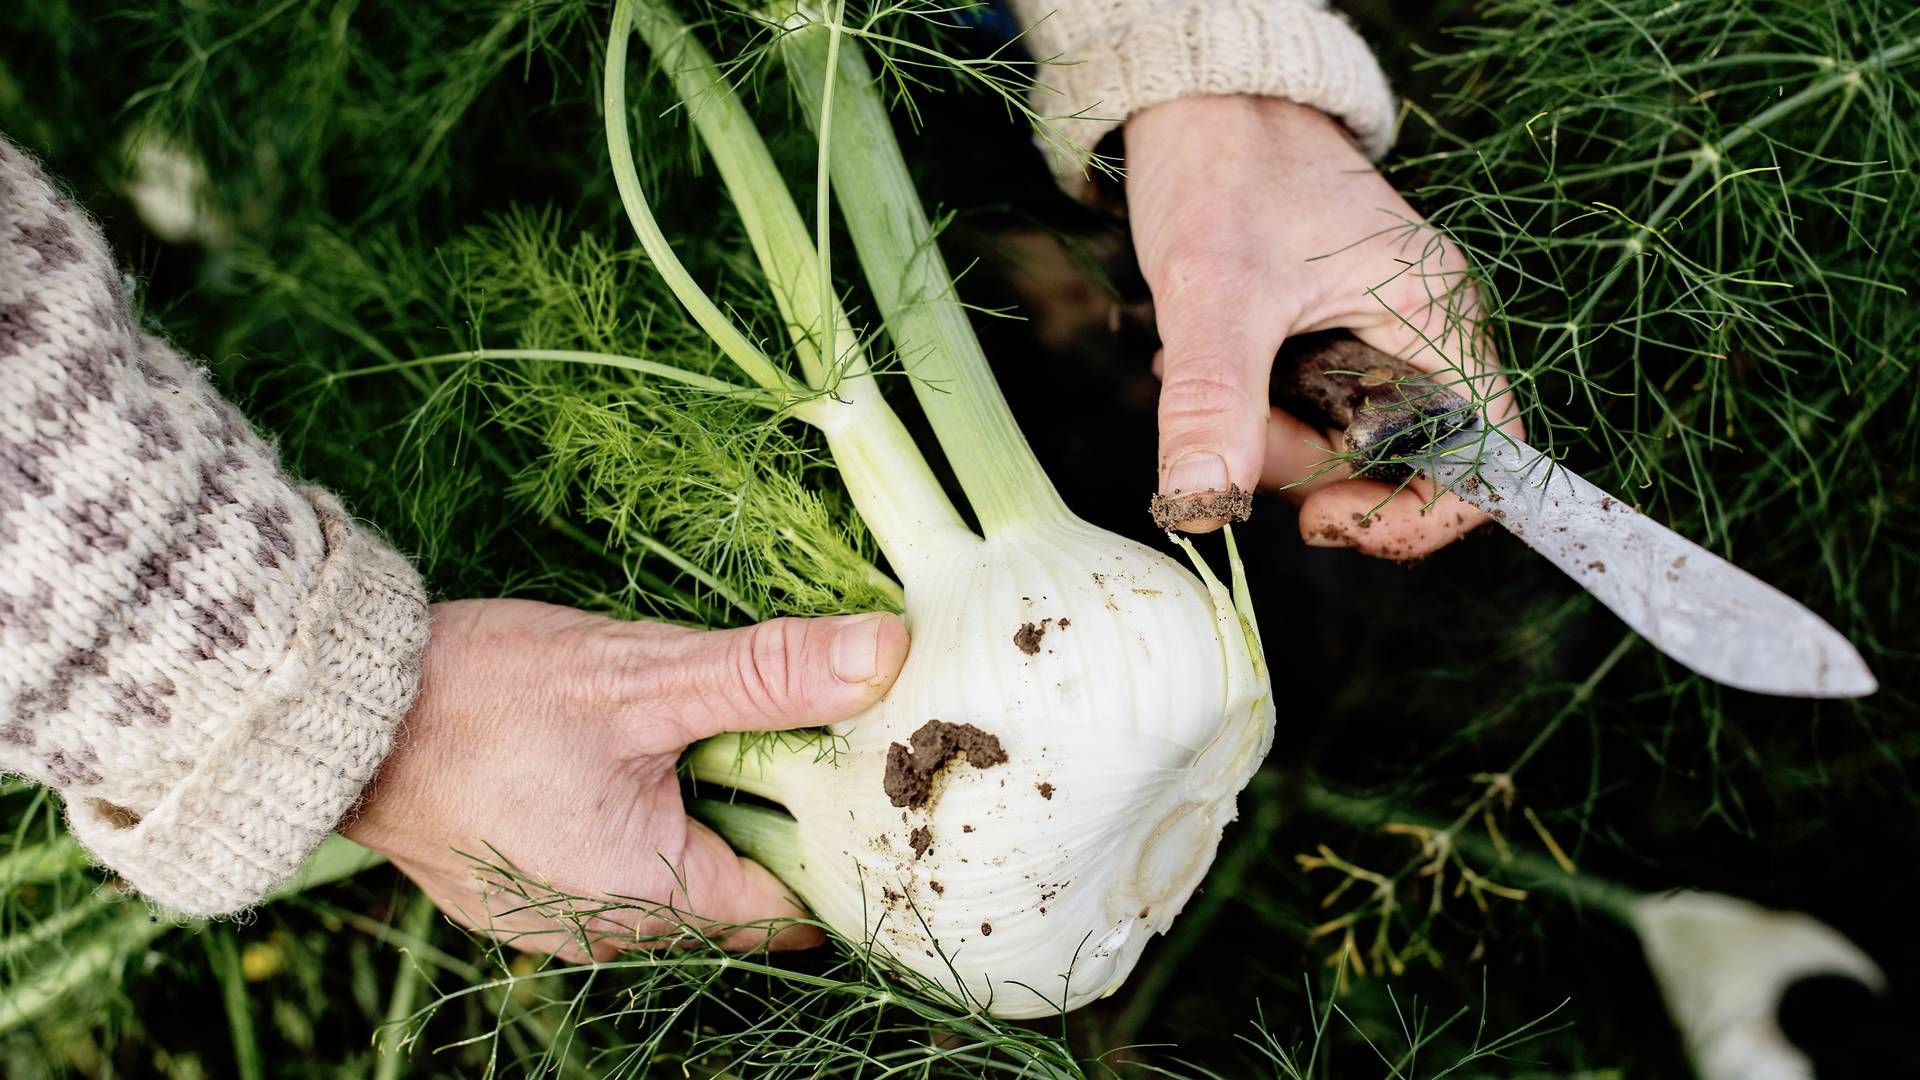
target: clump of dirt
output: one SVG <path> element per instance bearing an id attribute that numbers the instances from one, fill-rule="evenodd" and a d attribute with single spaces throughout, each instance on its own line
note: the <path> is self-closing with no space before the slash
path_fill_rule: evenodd
<path id="1" fill-rule="evenodd" d="M 1177 491 L 1170 495 L 1154 494 L 1150 499 L 1149 512 L 1156 526 L 1166 532 L 1188 522 L 1203 519 L 1222 519 L 1230 523 L 1244 522 L 1250 518 L 1252 507 L 1251 494 L 1231 484 L 1226 492 L 1205 492 L 1185 493 Z"/>
<path id="2" fill-rule="evenodd" d="M 929 881 L 929 886 L 936 895 L 944 895 L 944 885 L 936 879 Z"/>
<path id="3" fill-rule="evenodd" d="M 989 922 L 983 921 L 980 927 L 981 934 L 984 936 L 990 936 L 992 932 L 992 928 Z"/>
<path id="4" fill-rule="evenodd" d="M 970 724 L 955 724 L 931 719 L 912 734 L 908 744 L 894 743 L 889 747 L 882 787 L 893 806 L 914 809 L 923 808 L 931 800 L 934 779 L 955 756 L 964 756 L 973 767 L 982 769 L 1005 763 L 1008 757 L 998 738 Z"/>
<path id="5" fill-rule="evenodd" d="M 1064 630 L 1069 628 L 1071 624 L 1069 619 L 1064 617 L 1059 619 L 1057 624 L 1060 629 Z"/>
<path id="6" fill-rule="evenodd" d="M 1023 623 L 1013 636 L 1013 642 L 1020 651 L 1029 656 L 1037 654 L 1040 648 L 1040 644 L 1052 619 L 1043 619 L 1037 624 L 1029 622 Z"/>
<path id="7" fill-rule="evenodd" d="M 1055 789 L 1051 783 L 1041 782 L 1036 785 L 1036 789 L 1043 799 L 1050 800 L 1053 796 Z"/>
<path id="8" fill-rule="evenodd" d="M 932 837 L 930 829 L 926 826 L 921 826 L 912 830 L 909 836 L 909 844 L 913 851 L 916 859 L 922 857 L 932 844 Z"/>

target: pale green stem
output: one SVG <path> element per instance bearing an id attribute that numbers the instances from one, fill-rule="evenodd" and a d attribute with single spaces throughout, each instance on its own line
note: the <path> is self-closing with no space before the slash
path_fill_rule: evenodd
<path id="1" fill-rule="evenodd" d="M 517 359 L 573 363 L 622 369 L 678 382 L 722 396 L 744 399 L 770 409 L 784 408 L 791 404 L 790 400 L 760 388 L 741 386 L 665 363 L 621 355 L 578 350 L 481 348 L 462 352 L 441 354 L 332 373 L 326 376 L 327 382 L 447 363 Z"/>
<path id="2" fill-rule="evenodd" d="M 733 200 L 776 299 L 793 332 L 796 350 L 813 390 L 831 393 L 797 405 L 793 413 L 823 430 L 843 480 L 888 560 L 909 587 L 951 559 L 950 544 L 974 541 L 905 428 L 881 396 L 858 340 L 821 272 L 825 265 L 763 141 L 711 58 L 673 13 L 653 0 L 619 0 L 607 54 L 606 101 L 609 141 L 621 196 L 642 243 L 676 295 L 748 375 L 765 385 L 773 363 L 751 345 L 678 263 L 646 204 L 626 131 L 625 72 L 629 25 L 644 37 L 657 65 L 670 76 Z M 830 327 L 804 327 L 801 313 L 819 312 L 832 321 Z"/>
<path id="3" fill-rule="evenodd" d="M 771 801 L 784 803 L 787 797 L 778 783 L 773 766 L 775 755 L 786 765 L 796 768 L 802 759 L 798 753 L 775 738 L 772 745 L 750 745 L 740 734 L 725 734 L 702 741 L 690 748 L 683 759 L 687 772 L 696 782 L 722 785 Z"/>
<path id="4" fill-rule="evenodd" d="M 262 1057 L 251 1012 L 246 983 L 238 949 L 230 930 L 222 928 L 202 934 L 202 942 L 220 986 L 222 1001 L 229 1024 L 234 1054 L 235 1074 L 243 1080 L 259 1080 L 264 1074 Z"/>
<path id="5" fill-rule="evenodd" d="M 872 74 L 852 41 L 839 42 L 847 30 L 798 11 L 814 23 L 782 34 L 779 46 L 802 106 L 830 150 L 833 171 L 841 179 L 834 192 L 894 345 L 912 377 L 914 391 L 981 523 L 989 533 L 1011 524 L 1048 525 L 1071 517 L 1029 446 L 995 380 L 936 243 L 935 235 L 891 129 L 891 123 Z M 837 108 L 837 118 L 828 126 L 829 108 Z M 829 71 L 838 71 L 829 91 Z"/>
<path id="6" fill-rule="evenodd" d="M 786 814 L 760 807 L 709 799 L 695 799 L 689 806 L 689 814 L 713 827 L 735 850 L 761 864 L 783 881 L 791 884 L 801 879 L 803 850 L 797 821 Z"/>
<path id="7" fill-rule="evenodd" d="M 702 289 L 676 256 L 654 217 L 642 191 L 628 135 L 626 91 L 626 55 L 634 19 L 632 0 L 620 0 L 616 7 L 608 48 L 603 87 L 603 103 L 609 148 L 616 185 L 632 225 L 659 274 L 697 322 L 733 362 L 755 382 L 768 389 L 789 389 L 788 378 L 734 323 Z"/>
<path id="8" fill-rule="evenodd" d="M 412 1015 L 423 977 L 420 960 L 403 944 L 398 968 L 381 1030 L 401 1033 L 407 1016 Z M 380 1055 L 373 1080 L 397 1080 L 407 1069 L 409 1042 L 404 1037 L 381 1041 L 378 1049 Z M 415 896 L 399 931 L 409 939 L 423 940 L 431 928 L 437 909 L 425 892 Z"/>
<path id="9" fill-rule="evenodd" d="M 895 579 L 873 564 L 862 561 L 862 575 L 869 585 L 884 596 L 895 611 L 904 611 L 906 603 L 905 590 Z"/>
<path id="10" fill-rule="evenodd" d="M 821 326 L 834 326 L 837 335 L 845 317 L 838 305 L 831 286 L 831 189 L 830 156 L 823 150 L 816 154 L 816 188 L 814 230 L 814 243 L 817 253 L 817 282 L 825 286 L 820 289 L 822 311 Z M 831 128 L 831 95 L 822 109 L 823 118 L 818 126 L 823 131 Z M 844 15 L 844 0 L 837 5 L 840 14 Z"/>

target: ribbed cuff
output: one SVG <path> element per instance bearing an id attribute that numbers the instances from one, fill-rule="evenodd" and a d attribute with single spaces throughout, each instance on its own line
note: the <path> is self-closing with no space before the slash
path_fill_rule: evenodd
<path id="1" fill-rule="evenodd" d="M 328 546 L 324 565 L 298 620 L 289 651 L 263 679 L 250 711 L 238 718 L 159 805 L 135 823 L 128 811 L 97 800 L 78 800 L 68 808 L 72 830 L 82 843 L 144 895 L 164 908 L 186 915 L 222 915 L 248 907 L 289 878 L 352 808 L 392 746 L 395 730 L 416 696 L 429 623 L 424 587 L 408 562 L 367 531 L 356 527 L 332 495 L 306 488 Z"/>
<path id="2" fill-rule="evenodd" d="M 1181 3 L 1142 5 L 1147 10 L 1065 45 L 1059 63 L 1041 68 L 1032 100 L 1036 110 L 1051 119 L 1054 136 L 1068 146 L 1048 146 L 1050 164 L 1063 187 L 1077 195 L 1086 192 L 1086 162 L 1101 140 L 1137 111 L 1178 98 L 1242 94 L 1283 98 L 1319 109 L 1341 121 L 1367 154 L 1377 159 L 1391 149 L 1397 110 L 1389 84 L 1367 43 L 1341 16 L 1295 0 L 1189 0 Z"/>

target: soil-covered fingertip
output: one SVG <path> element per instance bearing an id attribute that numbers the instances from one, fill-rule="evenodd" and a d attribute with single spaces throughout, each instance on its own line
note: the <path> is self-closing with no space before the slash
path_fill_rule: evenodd
<path id="1" fill-rule="evenodd" d="M 1215 520 L 1230 524 L 1245 522 L 1251 517 L 1252 495 L 1235 485 L 1230 485 L 1225 492 L 1214 491 L 1189 493 L 1175 492 L 1170 495 L 1156 493 L 1150 498 L 1149 511 L 1157 527 L 1167 532 L 1194 521 Z"/>

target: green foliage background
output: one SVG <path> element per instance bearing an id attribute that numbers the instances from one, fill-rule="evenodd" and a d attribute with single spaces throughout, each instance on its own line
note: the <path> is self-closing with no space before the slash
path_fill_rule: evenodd
<path id="1" fill-rule="evenodd" d="M 1869 702 L 1813 705 L 1726 692 L 1670 666 L 1514 541 L 1483 533 L 1410 570 L 1299 547 L 1288 511 L 1269 502 L 1243 539 L 1282 700 L 1282 737 L 1202 895 L 1119 996 L 1048 1027 L 972 1023 L 889 995 L 856 949 L 739 970 L 642 959 L 592 975 L 549 974 L 468 941 L 385 868 L 264 907 L 248 925 L 173 929 L 108 896 L 61 844 L 55 803 L 28 784 L 5 787 L 0 966 L 9 1002 L 79 957 L 96 966 L 28 1023 L 0 1011 L 0 1066 L 10 1075 L 321 1075 L 521 1073 L 819 1075 L 1098 1071 L 1358 1076 L 1682 1075 L 1684 1060 L 1628 933 L 1549 896 L 1431 905 L 1418 847 L 1336 793 L 1363 794 L 1395 820 L 1465 820 L 1538 854 L 1551 835 L 1583 872 L 1647 889 L 1700 886 L 1818 915 L 1861 943 L 1894 977 L 1894 999 L 1868 1003 L 1839 985 L 1796 990 L 1785 1019 L 1832 1076 L 1915 1067 L 1892 1027 L 1920 973 L 1909 917 L 1917 874 L 1914 580 L 1920 548 L 1920 396 L 1914 393 L 1920 229 L 1920 16 L 1902 0 L 1499 0 L 1434 5 L 1377 1 L 1347 7 L 1385 55 L 1409 104 L 1391 177 L 1474 260 L 1536 444 L 1823 613 L 1861 646 L 1884 686 Z M 73 185 L 142 282 L 149 316 L 215 372 L 303 475 L 331 486 L 417 559 L 439 596 L 514 594 L 704 624 L 887 604 L 862 571 L 875 554 L 807 436 L 622 373 L 521 362 L 405 364 L 474 347 L 593 348 L 713 366 L 628 241 L 605 165 L 595 91 L 607 11 L 584 0 L 98 4 L 34 1 L 0 44 L 0 128 Z M 1026 323 L 983 320 L 990 356 L 1067 502 L 1099 524 L 1153 542 L 1141 505 L 1152 474 L 1151 376 L 1137 341 L 1099 329 L 1044 347 Z M 1023 131 L 982 95 L 925 93 L 907 141 L 928 202 L 955 211 L 949 246 L 988 257 L 961 288 L 985 307 L 1028 300 L 994 266 L 1010 229 L 1057 235 L 1121 299 L 1132 292 L 1118 224 L 1054 193 Z M 656 92 L 635 113 L 661 195 L 696 271 L 754 318 L 754 272 L 718 188 Z M 169 139 L 205 157 L 218 229 L 198 244 L 160 241 L 127 202 L 130 138 Z M 1320 846 L 1401 882 L 1387 919 L 1357 889 L 1322 907 L 1339 876 L 1293 859 Z M 762 120 L 783 160 L 811 160 L 803 127 L 769 85 Z M 1358 910 L 1360 970 L 1324 965 L 1343 936 L 1313 928 Z M 946 48 L 985 53 L 992 30 L 939 31 Z M 1515 1028 L 1530 1037 L 1516 1051 L 1483 1052 Z"/>

